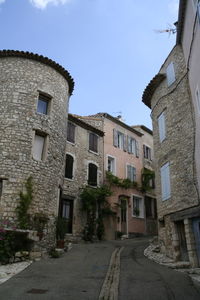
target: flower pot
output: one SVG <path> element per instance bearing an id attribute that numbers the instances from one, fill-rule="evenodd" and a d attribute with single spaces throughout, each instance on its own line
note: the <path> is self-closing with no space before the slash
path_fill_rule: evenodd
<path id="1" fill-rule="evenodd" d="M 57 240 L 57 248 L 59 248 L 63 249 L 64 248 L 64 244 L 65 244 L 64 240 Z"/>

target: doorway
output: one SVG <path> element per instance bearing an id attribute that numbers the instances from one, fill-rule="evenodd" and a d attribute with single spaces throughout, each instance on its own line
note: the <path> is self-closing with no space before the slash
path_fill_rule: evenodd
<path id="1" fill-rule="evenodd" d="M 184 222 L 182 221 L 178 221 L 177 223 L 176 221 L 177 231 L 179 239 L 180 252 L 181 260 L 186 261 L 188 261 L 189 260 L 188 255 L 186 239 L 185 234 L 185 229 Z"/>
<path id="2" fill-rule="evenodd" d="M 67 222 L 67 233 L 70 233 L 70 235 L 73 231 L 73 200 L 65 199 L 62 198 L 61 200 L 60 211 L 60 217 L 65 218 Z"/>
<path id="3" fill-rule="evenodd" d="M 121 207 L 121 232 L 126 235 L 127 235 L 127 199 L 123 198 L 120 199 Z"/>
<path id="4" fill-rule="evenodd" d="M 193 221 L 193 230 L 195 238 L 195 241 L 197 254 L 199 266 L 200 266 L 200 218 L 194 218 Z"/>

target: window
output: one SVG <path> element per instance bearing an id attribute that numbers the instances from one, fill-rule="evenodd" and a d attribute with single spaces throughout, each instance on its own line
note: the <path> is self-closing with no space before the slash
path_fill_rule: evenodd
<path id="1" fill-rule="evenodd" d="M 136 155 L 136 140 L 135 139 L 128 136 L 127 139 L 128 137 L 128 153 L 132 153 L 132 154 Z"/>
<path id="2" fill-rule="evenodd" d="M 89 163 L 88 168 L 88 184 L 92 186 L 97 186 L 97 173 L 98 169 L 96 165 L 92 163 Z"/>
<path id="3" fill-rule="evenodd" d="M 67 154 L 66 157 L 65 173 L 65 178 L 72 179 L 73 177 L 73 169 L 74 159 L 71 155 Z"/>
<path id="4" fill-rule="evenodd" d="M 115 158 L 111 156 L 108 156 L 107 163 L 107 170 L 112 173 L 115 174 Z"/>
<path id="5" fill-rule="evenodd" d="M 171 194 L 170 179 L 170 168 L 169 163 L 167 163 L 160 168 L 161 178 L 161 188 L 162 196 L 162 200 L 166 200 L 170 198 Z"/>
<path id="6" fill-rule="evenodd" d="M 113 145 L 118 148 L 123 149 L 125 152 L 126 150 L 126 135 L 125 135 L 119 131 L 118 131 L 115 129 L 113 129 Z"/>
<path id="7" fill-rule="evenodd" d="M 134 195 L 132 199 L 133 201 L 133 209 L 132 213 L 134 217 L 138 217 L 143 218 L 144 216 L 143 202 L 143 198 Z"/>
<path id="8" fill-rule="evenodd" d="M 43 114 L 47 115 L 49 112 L 49 107 L 51 98 L 45 95 L 41 94 L 39 94 L 37 106 L 37 113 Z"/>
<path id="9" fill-rule="evenodd" d="M 75 143 L 75 125 L 73 123 L 69 122 L 68 121 L 67 134 L 67 141 L 72 142 L 70 143 Z"/>
<path id="10" fill-rule="evenodd" d="M 197 86 L 196 93 L 196 98 L 198 110 L 199 114 L 200 112 L 200 95 L 198 87 Z"/>
<path id="11" fill-rule="evenodd" d="M 47 139 L 47 135 L 41 132 L 37 132 L 36 130 L 35 134 L 33 146 L 33 158 L 39 161 L 45 159 Z"/>
<path id="12" fill-rule="evenodd" d="M 143 149 L 144 157 L 145 158 L 149 160 L 153 159 L 151 157 L 151 148 L 145 145 L 143 145 Z"/>
<path id="13" fill-rule="evenodd" d="M 162 142 L 166 137 L 166 132 L 165 117 L 165 112 L 162 112 L 158 118 L 158 124 L 159 132 L 160 142 Z"/>
<path id="14" fill-rule="evenodd" d="M 136 180 L 136 168 L 130 165 L 127 165 L 127 178 L 133 182 L 137 181 Z"/>
<path id="15" fill-rule="evenodd" d="M 173 82 L 174 84 L 175 79 L 175 76 L 174 65 L 172 61 L 167 67 L 166 71 L 167 79 L 168 86 L 170 86 Z"/>
<path id="16" fill-rule="evenodd" d="M 98 151 L 98 137 L 97 135 L 93 133 L 89 133 L 89 150 L 90 150 L 97 153 Z"/>

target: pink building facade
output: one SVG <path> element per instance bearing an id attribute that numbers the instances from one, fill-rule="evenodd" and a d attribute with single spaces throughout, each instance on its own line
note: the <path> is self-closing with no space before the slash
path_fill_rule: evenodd
<path id="1" fill-rule="evenodd" d="M 135 129 L 127 125 L 119 119 L 112 116 L 106 113 L 100 113 L 90 118 L 90 123 L 96 119 L 101 120 L 101 129 L 104 133 L 104 183 L 110 184 L 112 192 L 112 196 L 110 196 L 109 201 L 113 211 L 115 211 L 116 215 L 106 219 L 105 224 L 106 231 L 105 238 L 108 239 L 114 239 L 118 234 L 122 234 L 127 237 L 148 233 L 146 218 L 145 199 L 146 194 L 142 189 L 142 173 L 144 166 L 144 154 L 143 137 L 145 133 L 140 132 L 139 128 Z M 154 219 L 154 223 L 156 223 L 156 218 L 155 207 L 152 206 L 152 219 Z M 118 179 L 122 184 L 112 183 Z M 128 182 L 128 186 L 124 187 L 123 183 Z M 148 160 L 153 160 L 150 156 Z M 153 234 L 155 234 L 157 230 L 154 230 Z"/>

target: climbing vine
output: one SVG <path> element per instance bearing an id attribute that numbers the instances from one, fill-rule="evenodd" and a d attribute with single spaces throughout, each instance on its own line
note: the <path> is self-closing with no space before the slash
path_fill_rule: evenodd
<path id="1" fill-rule="evenodd" d="M 27 180 L 25 184 L 26 190 L 26 192 L 22 192 L 21 190 L 19 197 L 20 195 L 20 200 L 18 205 L 16 209 L 18 220 L 19 228 L 22 229 L 28 229 L 30 225 L 30 217 L 28 213 L 28 210 L 32 201 L 33 197 L 33 186 L 32 177 L 30 176 Z"/>
<path id="2" fill-rule="evenodd" d="M 154 188 L 155 172 L 146 168 L 143 168 L 142 173 L 142 184 L 141 191 L 144 192 L 148 191 Z"/>
<path id="3" fill-rule="evenodd" d="M 81 191 L 80 197 L 82 201 L 82 207 L 85 212 L 86 212 L 87 218 L 87 222 L 83 232 L 83 236 L 84 240 L 89 241 L 93 241 L 94 237 L 97 236 L 99 240 L 102 240 L 105 230 L 103 220 L 105 216 L 115 214 L 112 210 L 108 201 L 107 202 L 107 197 L 111 196 L 112 193 L 110 189 L 107 185 L 103 185 L 100 187 L 95 188 L 89 187 L 87 187 L 83 188 L 82 193 Z"/>
<path id="4" fill-rule="evenodd" d="M 137 182 L 131 181 L 130 179 L 126 178 L 127 179 L 122 179 L 112 174 L 112 173 L 107 171 L 106 173 L 106 177 L 110 185 L 115 185 L 119 187 L 121 187 L 126 189 L 133 188 L 137 188 L 138 186 Z"/>

